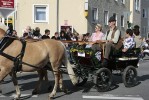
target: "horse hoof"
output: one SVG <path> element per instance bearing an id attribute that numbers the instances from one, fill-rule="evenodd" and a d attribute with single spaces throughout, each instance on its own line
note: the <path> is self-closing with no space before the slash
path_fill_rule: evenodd
<path id="1" fill-rule="evenodd" d="M 54 100 L 54 97 L 50 97 L 50 95 L 48 100 Z"/>
<path id="2" fill-rule="evenodd" d="M 35 90 L 33 90 L 32 93 L 32 95 L 35 95 L 40 94 Z"/>
<path id="3" fill-rule="evenodd" d="M 64 88 L 62 88 L 61 91 L 67 94 L 69 90 Z"/>
<path id="4" fill-rule="evenodd" d="M 62 90 L 65 91 L 63 92 L 67 94 L 69 90 L 67 89 Z"/>
<path id="5" fill-rule="evenodd" d="M 13 99 L 15 100 L 20 100 L 20 99 L 16 97 L 16 98 Z"/>

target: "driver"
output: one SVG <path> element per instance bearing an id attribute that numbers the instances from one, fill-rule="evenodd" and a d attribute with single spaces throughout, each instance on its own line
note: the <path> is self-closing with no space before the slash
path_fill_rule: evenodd
<path id="1" fill-rule="evenodd" d="M 121 37 L 120 31 L 116 26 L 116 20 L 114 16 L 112 16 L 111 18 L 110 16 L 108 23 L 109 21 L 109 28 L 110 28 L 106 33 L 105 38 L 104 36 L 103 42 L 107 42 L 105 44 L 105 50 L 103 64 L 102 62 L 103 67 L 107 67 L 108 65 L 109 56 L 112 50 L 113 51 L 115 49 L 120 49 L 122 46 L 122 42 L 119 41 Z"/>

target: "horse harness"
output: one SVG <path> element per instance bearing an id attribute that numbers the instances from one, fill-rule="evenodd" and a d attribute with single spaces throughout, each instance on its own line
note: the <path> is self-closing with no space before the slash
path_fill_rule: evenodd
<path id="1" fill-rule="evenodd" d="M 16 72 L 21 71 L 22 67 L 22 63 L 23 64 L 33 67 L 34 68 L 42 69 L 40 68 L 27 63 L 23 62 L 22 61 L 25 51 L 26 45 L 26 41 L 22 39 L 23 40 L 20 40 L 22 44 L 22 48 L 20 54 L 19 54 L 15 57 L 14 57 L 3 52 L 15 39 L 16 41 L 16 38 L 10 37 L 5 36 L 0 42 L 0 55 L 1 55 L 14 62 L 14 71 Z"/>

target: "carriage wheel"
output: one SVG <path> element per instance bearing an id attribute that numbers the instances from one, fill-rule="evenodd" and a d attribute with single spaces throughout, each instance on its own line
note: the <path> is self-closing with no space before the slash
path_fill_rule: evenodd
<path id="1" fill-rule="evenodd" d="M 131 87 L 135 85 L 136 85 L 137 81 L 137 71 L 135 67 L 133 66 L 129 66 L 127 67 L 126 67 L 123 73 L 122 80 L 123 78 L 123 82 L 125 86 L 126 87 Z"/>
<path id="2" fill-rule="evenodd" d="M 110 88 L 112 81 L 112 75 L 110 70 L 106 68 L 101 68 L 97 71 L 97 75 L 95 75 L 95 82 L 97 89 L 97 91 L 102 92 L 108 91 Z"/>
<path id="3" fill-rule="evenodd" d="M 80 67 L 76 67 L 75 69 L 74 67 L 74 71 L 77 78 L 77 82 L 76 86 L 82 86 L 87 82 L 88 78 L 88 72 L 84 70 L 84 69 Z"/>

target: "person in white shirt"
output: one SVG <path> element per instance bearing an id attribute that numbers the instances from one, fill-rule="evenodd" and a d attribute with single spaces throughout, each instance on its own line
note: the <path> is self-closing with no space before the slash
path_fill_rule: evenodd
<path id="1" fill-rule="evenodd" d="M 111 28 L 107 31 L 105 36 L 102 41 L 107 43 L 105 43 L 105 48 L 104 59 L 102 63 L 103 68 L 104 67 L 108 67 L 109 57 L 112 51 L 116 49 L 120 49 L 120 48 L 122 45 L 123 44 L 119 42 L 121 37 L 121 35 L 120 31 L 116 26 L 116 20 L 114 16 L 113 16 L 109 18 L 109 28 Z"/>

